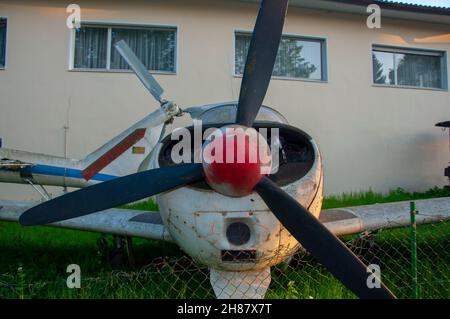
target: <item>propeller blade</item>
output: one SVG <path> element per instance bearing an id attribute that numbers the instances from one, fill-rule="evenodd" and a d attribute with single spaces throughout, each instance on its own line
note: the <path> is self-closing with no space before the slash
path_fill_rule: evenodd
<path id="1" fill-rule="evenodd" d="M 161 103 L 162 101 L 161 95 L 164 92 L 162 88 L 152 75 L 151 75 L 147 69 L 126 43 L 123 39 L 115 44 L 116 48 L 122 57 L 134 71 L 143 84 L 152 95 L 155 99 Z"/>
<path id="2" fill-rule="evenodd" d="M 395 297 L 383 283 L 380 288 L 370 288 L 366 285 L 369 274 L 366 267 L 350 249 L 344 244 L 311 214 L 294 199 L 280 188 L 268 178 L 264 177 L 256 187 L 258 193 L 273 213 L 290 233 L 294 236 L 301 245 L 307 250 L 340 281 L 360 298 L 375 299 L 394 299 Z"/>
<path id="3" fill-rule="evenodd" d="M 251 127 L 263 101 L 269 84 L 277 54 L 282 33 L 283 26 L 287 8 L 288 0 L 263 0 L 260 9 L 255 26 L 250 44 L 240 91 L 236 122 L 247 127 Z"/>
<path id="4" fill-rule="evenodd" d="M 101 183 L 66 194 L 33 207 L 22 214 L 19 219 L 20 224 L 27 226 L 46 224 L 82 216 L 128 203 L 132 202 L 170 190 L 179 186 L 185 185 L 203 178 L 203 171 L 202 164 L 185 164 L 175 166 L 159 168 L 129 175 Z"/>

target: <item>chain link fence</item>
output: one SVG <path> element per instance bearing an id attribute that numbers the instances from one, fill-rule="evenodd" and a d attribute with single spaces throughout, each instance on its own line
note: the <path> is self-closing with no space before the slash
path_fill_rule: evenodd
<path id="1" fill-rule="evenodd" d="M 101 276 L 82 276 L 80 289 L 67 289 L 66 278 L 62 277 L 50 282 L 31 281 L 19 271 L 15 274 L 4 274 L 0 276 L 0 296 L 23 298 L 45 297 L 50 298 L 216 298 L 210 282 L 209 269 L 197 263 L 184 254 L 175 254 L 174 256 L 160 257 L 145 261 L 146 266 L 140 266 L 135 269 L 128 268 L 105 273 Z M 380 266 L 382 280 L 398 298 L 450 298 L 450 222 L 440 222 L 433 224 L 417 226 L 417 285 L 414 278 L 411 228 L 384 229 L 373 232 L 368 232 L 342 238 L 348 247 L 367 264 L 375 264 Z M 320 265 L 307 252 L 300 250 L 290 258 L 271 269 L 271 280 L 265 298 L 354 298 L 356 297 Z"/>

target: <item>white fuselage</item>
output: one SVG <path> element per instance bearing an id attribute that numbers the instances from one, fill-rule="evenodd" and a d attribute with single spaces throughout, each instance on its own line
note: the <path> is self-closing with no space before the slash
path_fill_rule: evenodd
<path id="1" fill-rule="evenodd" d="M 255 193 L 243 197 L 235 198 L 227 197 L 212 190 L 196 188 L 188 185 L 156 196 L 163 221 L 173 239 L 183 250 L 197 261 L 219 270 L 240 271 L 260 269 L 277 264 L 289 257 L 297 251 L 299 245 L 295 238 L 288 232 L 271 212 L 261 198 Z M 321 210 L 323 181 L 321 156 L 316 144 L 312 141 L 316 156 L 314 164 L 307 174 L 300 179 L 283 187 L 285 191 L 298 200 L 303 206 L 308 208 L 313 215 L 318 218 Z M 230 225 L 237 222 L 246 224 L 251 234 L 245 243 L 237 245 L 230 242 L 227 232 Z M 154 167 L 158 167 L 157 154 L 153 160 Z"/>

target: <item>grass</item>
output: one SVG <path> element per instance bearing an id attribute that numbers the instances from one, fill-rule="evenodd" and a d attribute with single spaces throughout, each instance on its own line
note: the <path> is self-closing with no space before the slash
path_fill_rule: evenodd
<path id="1" fill-rule="evenodd" d="M 336 195 L 329 196 L 324 199 L 323 205 L 323 209 L 334 208 L 347 207 L 380 203 L 396 202 L 400 201 L 415 200 L 445 197 L 450 196 L 450 190 L 444 186 L 443 188 L 435 187 L 423 192 L 408 192 L 401 188 L 394 189 L 385 194 L 375 192 L 371 190 L 364 192 L 351 192 L 336 196 Z"/>
<path id="2" fill-rule="evenodd" d="M 0 222 L 0 298 L 145 298 L 178 297 L 193 298 L 214 297 L 210 287 L 206 269 L 199 270 L 193 266 L 176 245 L 150 240 L 134 239 L 133 244 L 138 269 L 117 271 L 112 269 L 109 262 L 109 254 L 113 248 L 110 236 L 93 233 L 45 227 L 32 227 L 26 228 L 14 223 Z M 320 266 L 307 256 L 295 265 L 282 264 L 273 269 L 271 286 L 267 294 L 268 298 L 354 298 L 352 294 Z M 428 298 L 450 298 L 449 288 L 450 276 L 449 264 L 450 236 L 450 222 L 440 224 L 420 226 L 418 230 L 419 264 L 419 280 L 420 296 Z M 406 298 L 411 294 L 408 247 L 409 229 L 383 230 L 376 235 L 377 257 L 381 259 L 386 270 L 383 274 L 384 279 L 399 297 Z M 327 197 L 324 201 L 324 208 L 340 207 L 397 201 L 450 196 L 450 192 L 444 189 L 435 188 L 423 193 L 409 193 L 399 188 L 383 195 L 372 191 L 346 194 Z M 73 263 L 80 265 L 82 274 L 82 289 L 67 289 L 66 284 L 66 266 Z M 132 209 L 157 210 L 157 206 L 152 201 L 132 205 Z M 370 263 L 370 249 L 364 248 L 360 253 Z M 352 241 L 365 248 L 365 242 L 353 235 Z M 169 259 L 162 260 L 163 255 Z M 177 261 L 171 263 L 170 258 Z"/>

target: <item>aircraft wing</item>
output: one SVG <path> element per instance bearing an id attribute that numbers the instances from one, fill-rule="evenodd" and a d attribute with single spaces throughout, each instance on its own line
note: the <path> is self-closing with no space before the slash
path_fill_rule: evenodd
<path id="1" fill-rule="evenodd" d="M 388 228 L 404 227 L 410 225 L 410 201 L 399 202 L 369 205 L 324 210 L 321 212 L 320 219 L 325 226 L 337 236 L 348 235 L 366 231 Z M 424 224 L 450 220 L 450 197 L 433 199 L 419 200 L 415 200 L 417 212 L 416 221 L 417 224 Z"/>
<path id="2" fill-rule="evenodd" d="M 156 212 L 143 211 L 114 208 L 92 214 L 55 223 L 47 226 L 89 231 L 112 234 L 115 235 L 137 237 L 168 241 L 172 241 L 170 236 L 162 221 L 160 214 Z M 6 221 L 17 222 L 21 214 L 26 210 L 36 204 L 29 201 L 14 201 L 0 200 L 0 221 Z"/>
<path id="3" fill-rule="evenodd" d="M 172 242 L 172 238 L 164 225 L 159 212 L 153 212 L 114 208 L 92 214 L 48 225 L 48 226 L 105 233 L 116 235 L 162 240 Z M 372 230 L 410 226 L 410 214 L 409 201 L 369 205 L 323 210 L 320 216 L 320 221 L 337 236 L 348 235 Z M 450 220 L 450 198 L 440 198 L 415 201 L 418 212 L 416 218 L 416 224 L 423 224 Z M 6 221 L 17 222 L 20 214 L 36 203 L 30 202 L 0 200 L 0 221 Z"/>

